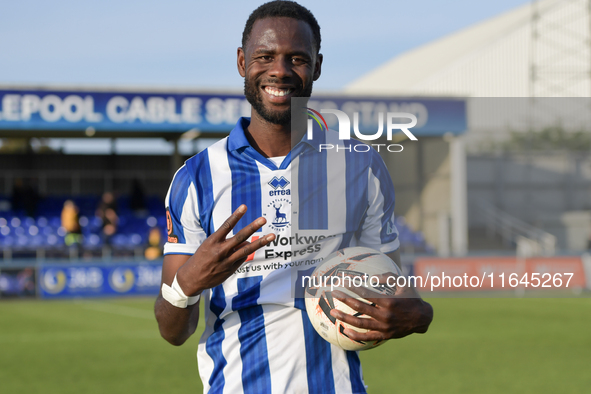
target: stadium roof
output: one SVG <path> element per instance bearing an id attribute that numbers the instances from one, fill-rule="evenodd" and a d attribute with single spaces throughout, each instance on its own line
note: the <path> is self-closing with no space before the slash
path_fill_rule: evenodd
<path id="1" fill-rule="evenodd" d="M 591 54 L 588 43 L 590 38 L 588 1 L 584 0 L 544 0 L 528 4 L 397 56 L 382 66 L 352 82 L 345 89 L 346 93 L 381 95 L 417 95 L 495 97 L 558 97 L 563 96 L 574 97 L 589 96 L 591 85 L 589 80 Z"/>

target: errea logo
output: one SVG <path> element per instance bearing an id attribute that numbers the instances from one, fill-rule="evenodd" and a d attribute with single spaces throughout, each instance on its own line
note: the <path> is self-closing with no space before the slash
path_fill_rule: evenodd
<path id="1" fill-rule="evenodd" d="M 281 195 L 290 195 L 290 189 L 285 189 L 290 183 L 286 178 L 282 176 L 279 178 L 275 176 L 267 183 L 267 184 L 273 188 L 274 190 L 270 191 L 269 194 L 270 196 Z"/>
<path id="2" fill-rule="evenodd" d="M 277 178 L 275 175 L 272 180 L 267 183 L 274 189 L 277 189 L 278 187 L 282 189 L 283 189 L 290 183 L 285 177 Z"/>

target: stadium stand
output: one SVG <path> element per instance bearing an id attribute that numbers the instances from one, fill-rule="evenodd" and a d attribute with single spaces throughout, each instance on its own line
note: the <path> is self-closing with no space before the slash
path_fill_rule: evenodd
<path id="1" fill-rule="evenodd" d="M 434 254 L 435 250 L 432 246 L 428 244 L 422 232 L 412 230 L 407 223 L 404 217 L 400 216 L 395 219 L 395 223 L 399 233 L 399 237 L 401 245 L 401 253 L 408 254 Z"/>
<path id="2" fill-rule="evenodd" d="M 37 217 L 28 217 L 21 211 L 8 210 L 0 212 L 0 247 L 4 260 L 23 258 L 50 258 L 107 257 L 141 257 L 148 246 L 148 235 L 151 228 L 156 227 L 161 231 L 162 239 L 165 239 L 166 221 L 164 206 L 160 197 L 152 196 L 146 198 L 146 212 L 140 215 L 134 213 L 130 206 L 130 196 L 124 195 L 117 198 L 119 222 L 117 232 L 107 246 L 101 233 L 102 223 L 99 217 L 94 215 L 100 200 L 100 195 L 89 195 L 87 196 L 48 196 L 41 199 L 37 208 L 38 213 Z M 66 231 L 61 225 L 60 215 L 64 202 L 70 198 L 79 209 L 79 219 L 82 232 L 82 243 L 79 248 L 69 247 L 65 244 Z M 426 242 L 422 233 L 411 229 L 403 217 L 398 217 L 395 222 L 400 234 L 401 251 L 408 254 L 425 253 L 434 253 L 433 248 Z M 0 196 L 0 201 L 8 200 L 7 196 Z"/>
<path id="3" fill-rule="evenodd" d="M 154 196 L 147 198 L 147 209 L 145 214 L 137 215 L 129 208 L 129 196 L 122 196 L 117 199 L 120 220 L 118 230 L 111 240 L 111 244 L 108 249 L 101 234 L 102 223 L 100 219 L 94 215 L 101 196 L 49 196 L 42 199 L 38 206 L 38 214 L 35 218 L 26 216 L 23 211 L 17 211 L 9 210 L 0 212 L 0 246 L 5 260 L 13 258 L 35 258 L 54 257 L 59 258 L 78 257 L 78 252 L 67 247 L 65 241 L 66 231 L 61 225 L 60 214 L 65 201 L 69 199 L 73 200 L 80 210 L 79 220 L 82 231 L 82 243 L 80 250 L 83 256 L 94 257 L 103 256 L 112 252 L 116 256 L 143 256 L 143 252 L 148 243 L 148 233 L 152 227 L 158 227 L 164 233 L 166 226 L 165 211 L 160 197 Z M 0 197 L 0 201 L 7 200 L 7 197 Z"/>

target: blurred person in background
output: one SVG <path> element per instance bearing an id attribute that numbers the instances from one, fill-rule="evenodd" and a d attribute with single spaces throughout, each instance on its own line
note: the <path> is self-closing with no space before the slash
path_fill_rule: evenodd
<path id="1" fill-rule="evenodd" d="M 23 269 L 12 269 L 0 271 L 0 294 L 4 297 L 27 297 L 35 295 L 35 272 L 32 268 L 28 267 Z"/>
<path id="2" fill-rule="evenodd" d="M 38 193 L 31 183 L 31 181 L 26 181 L 21 178 L 17 178 L 14 182 L 12 195 L 11 198 L 11 202 L 12 210 L 17 213 L 23 213 L 30 217 L 35 217 L 37 212 L 37 208 L 40 198 Z"/>
<path id="3" fill-rule="evenodd" d="M 132 184 L 129 206 L 130 208 L 136 216 L 144 216 L 148 213 L 146 205 L 145 193 L 140 181 L 137 179 L 133 179 Z"/>
<path id="4" fill-rule="evenodd" d="M 117 204 L 113 193 L 109 192 L 105 192 L 97 209 L 96 216 L 100 218 L 102 222 L 102 234 L 104 243 L 108 245 L 110 244 L 112 236 L 117 232 L 117 227 L 119 220 L 117 213 Z"/>
<path id="5" fill-rule="evenodd" d="M 148 246 L 145 251 L 145 258 L 149 260 L 154 260 L 161 256 L 162 256 L 162 238 L 160 229 L 157 227 L 152 227 L 149 232 L 148 239 Z"/>
<path id="6" fill-rule="evenodd" d="M 25 296 L 35 296 L 35 281 L 34 270 L 28 267 L 22 270 L 17 274 L 16 279 L 18 288 L 20 295 Z"/>
<path id="7" fill-rule="evenodd" d="M 81 227 L 79 221 L 79 210 L 74 201 L 70 200 L 65 200 L 63 208 L 61 214 L 61 226 L 66 230 L 65 242 L 66 246 L 70 247 L 75 246 L 80 247 L 82 238 Z"/>

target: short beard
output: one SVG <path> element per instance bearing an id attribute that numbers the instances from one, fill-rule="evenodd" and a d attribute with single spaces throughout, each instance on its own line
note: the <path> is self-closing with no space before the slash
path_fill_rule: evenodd
<path id="1" fill-rule="evenodd" d="M 254 111 L 262 117 L 266 121 L 270 123 L 283 126 L 290 125 L 291 121 L 291 107 L 283 111 L 275 110 L 270 110 L 263 105 L 262 94 L 255 81 L 251 83 L 249 79 L 245 77 L 244 82 L 244 93 L 246 98 L 251 105 Z M 303 88 L 300 94 L 297 94 L 292 97 L 310 97 L 312 92 L 313 82 L 311 80 L 310 85 Z"/>

